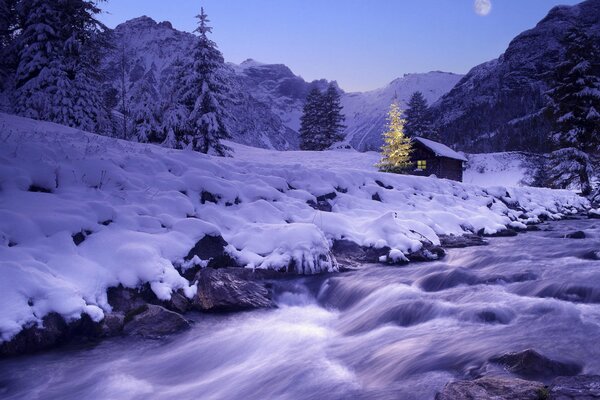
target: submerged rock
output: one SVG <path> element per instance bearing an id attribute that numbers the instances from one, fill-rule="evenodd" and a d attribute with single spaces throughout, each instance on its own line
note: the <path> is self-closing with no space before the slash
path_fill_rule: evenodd
<path id="1" fill-rule="evenodd" d="M 532 349 L 528 349 L 518 352 L 508 353 L 490 358 L 489 361 L 503 366 L 508 371 L 526 378 L 539 379 L 547 379 L 559 376 L 570 376 L 578 374 L 582 370 L 582 366 L 574 362 L 564 362 L 551 359 L 543 355 Z"/>
<path id="2" fill-rule="evenodd" d="M 549 391 L 549 398 L 555 400 L 587 400 L 600 399 L 600 376 L 596 375 L 578 375 L 580 376 L 564 377 L 557 377 L 550 386 Z"/>
<path id="3" fill-rule="evenodd" d="M 564 236 L 565 238 L 572 239 L 582 239 L 586 238 L 586 236 L 585 232 L 581 231 L 574 231 L 576 232 L 569 233 Z"/>
<path id="4" fill-rule="evenodd" d="M 436 400 L 483 400 L 487 399 L 502 400 L 537 400 L 544 399 L 545 389 L 543 384 L 539 382 L 529 381 L 518 379 L 513 379 L 490 377 L 484 377 L 470 381 L 457 381 L 448 383 L 435 397 Z"/>
<path id="5" fill-rule="evenodd" d="M 252 270 L 237 268 L 220 269 L 204 268 L 198 272 L 195 278 L 198 283 L 198 290 L 196 295 L 192 301 L 192 307 L 199 311 L 220 312 L 240 311 L 261 308 L 266 308 L 273 307 L 272 295 L 265 282 L 258 281 L 250 275 Z"/>
<path id="6" fill-rule="evenodd" d="M 137 335 L 145 337 L 158 337 L 178 332 L 189 328 L 190 324 L 185 318 L 176 312 L 170 311 L 163 307 L 156 305 L 148 304 L 130 312 L 125 317 L 125 324 L 122 332 L 131 335 Z"/>

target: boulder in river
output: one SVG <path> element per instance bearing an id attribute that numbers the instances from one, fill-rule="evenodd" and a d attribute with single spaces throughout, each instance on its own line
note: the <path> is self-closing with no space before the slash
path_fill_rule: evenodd
<path id="1" fill-rule="evenodd" d="M 539 382 L 515 379 L 492 377 L 485 377 L 474 380 L 458 381 L 448 383 L 435 397 L 436 400 L 482 400 L 486 399 L 503 400 L 538 400 L 548 398 L 543 396 L 547 392 L 543 384 Z"/>
<path id="2" fill-rule="evenodd" d="M 501 365 L 508 371 L 525 378 L 534 379 L 547 379 L 559 376 L 570 376 L 575 375 L 581 372 L 582 366 L 577 363 L 569 361 L 559 361 L 551 359 L 543 355 L 532 349 L 527 349 L 523 351 L 508 353 L 490 358 L 489 361 Z"/>
<path id="3" fill-rule="evenodd" d="M 195 279 L 198 283 L 198 288 L 197 293 L 192 302 L 192 307 L 199 311 L 220 312 L 240 311 L 261 308 L 266 308 L 273 307 L 272 295 L 266 283 L 261 281 L 250 275 L 252 270 L 241 268 L 231 268 L 223 269 L 203 268 L 197 274 Z"/>
<path id="4" fill-rule="evenodd" d="M 190 328 L 189 322 L 182 316 L 161 306 L 149 304 L 129 312 L 125 317 L 123 332 L 130 335 L 137 335 L 145 337 L 158 337 L 178 332 Z"/>
<path id="5" fill-rule="evenodd" d="M 572 239 L 582 239 L 586 238 L 586 236 L 585 232 L 581 231 L 574 231 L 576 232 L 569 233 L 564 236 L 565 238 Z"/>

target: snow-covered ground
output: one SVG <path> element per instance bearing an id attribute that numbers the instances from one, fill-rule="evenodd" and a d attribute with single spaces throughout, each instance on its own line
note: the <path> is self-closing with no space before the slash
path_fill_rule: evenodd
<path id="1" fill-rule="evenodd" d="M 246 267 L 284 269 L 292 266 L 299 274 L 334 270 L 338 267 L 329 250 L 334 239 L 344 238 L 365 246 L 391 247 L 390 257 L 397 260 L 420 248 L 424 239 L 439 244 L 439 235 L 483 231 L 491 234 L 510 225 L 518 228 L 546 213 L 551 219 L 587 206 L 586 201 L 571 192 L 524 188 L 486 188 L 439 179 L 378 173 L 373 166 L 378 155 L 347 150 L 319 152 L 280 152 L 256 149 L 232 143 L 236 156 L 226 159 L 112 139 L 53 124 L 0 113 L 0 338 L 7 340 L 28 324 L 39 323 L 45 314 L 56 312 L 69 319 L 86 313 L 98 321 L 109 308 L 105 289 L 120 284 L 131 288 L 147 282 L 158 297 L 167 300 L 175 289 L 192 297 L 197 287 L 182 277 L 176 267 L 186 266 L 182 259 L 202 236 L 220 234 L 229 243 L 228 252 Z M 307 204 L 318 196 L 332 195 L 332 212 L 317 211 Z M 506 204 L 520 205 L 520 211 L 510 210 Z"/>
<path id="2" fill-rule="evenodd" d="M 468 154 L 467 159 L 466 169 L 462 180 L 466 183 L 484 186 L 494 185 L 511 186 L 527 186 L 533 168 L 536 160 L 540 156 L 535 154 L 519 152 L 500 152 L 496 153 Z"/>

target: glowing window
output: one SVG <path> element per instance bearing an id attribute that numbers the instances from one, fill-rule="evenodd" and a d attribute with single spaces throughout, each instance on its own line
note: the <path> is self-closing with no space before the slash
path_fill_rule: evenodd
<path id="1" fill-rule="evenodd" d="M 417 163 L 417 169 L 424 170 L 425 170 L 427 166 L 426 164 L 426 160 L 418 160 Z"/>

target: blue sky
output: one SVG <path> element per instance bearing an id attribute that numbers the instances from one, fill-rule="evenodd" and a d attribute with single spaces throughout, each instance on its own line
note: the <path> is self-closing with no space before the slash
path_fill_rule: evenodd
<path id="1" fill-rule="evenodd" d="M 146 15 L 158 21 L 170 20 L 175 28 L 191 32 L 195 27 L 195 16 L 203 5 L 211 20 L 213 27 L 213 38 L 228 61 L 239 63 L 248 58 L 270 63 L 283 63 L 307 80 L 322 78 L 334 80 L 346 91 L 362 91 L 381 87 L 405 73 L 439 70 L 465 74 L 473 66 L 497 57 L 505 50 L 512 38 L 521 32 L 534 26 L 554 5 L 579 3 L 573 0 L 491 0 L 492 8 L 488 15 L 482 17 L 474 12 L 474 0 L 193 0 L 110 0 L 100 4 L 105 13 L 99 18 L 111 28 L 131 18 Z"/>

